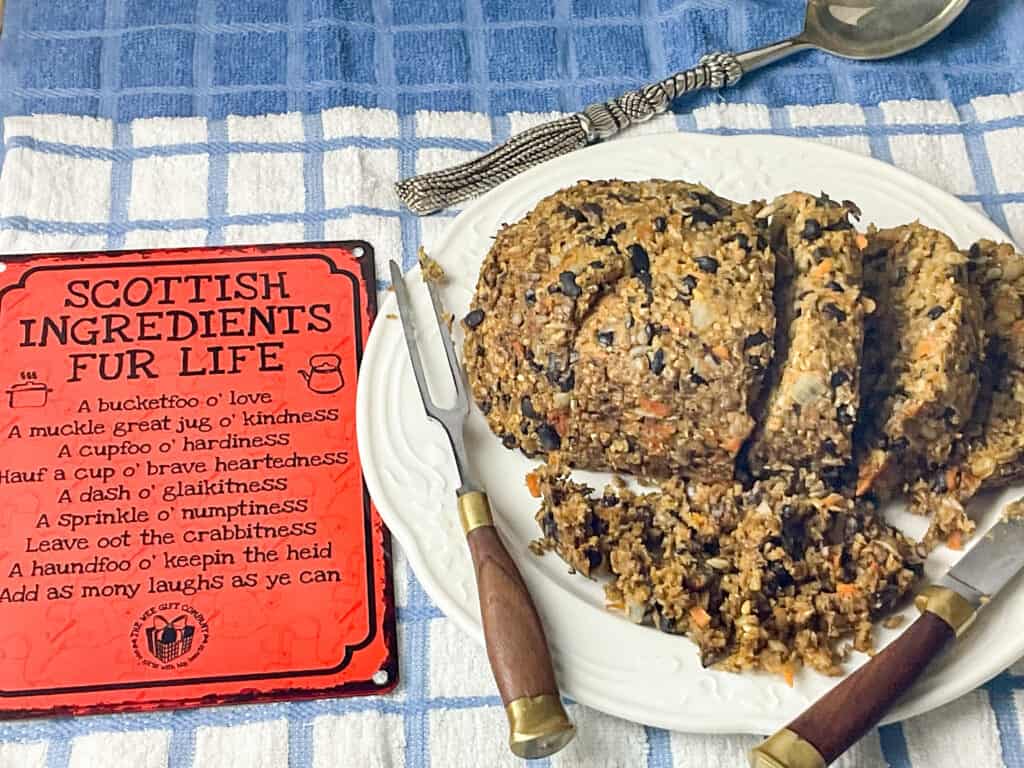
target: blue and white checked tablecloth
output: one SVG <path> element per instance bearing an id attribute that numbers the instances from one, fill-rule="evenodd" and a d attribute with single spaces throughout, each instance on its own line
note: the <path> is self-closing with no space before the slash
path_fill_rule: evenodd
<path id="1" fill-rule="evenodd" d="M 707 49 L 748 47 L 797 31 L 801 0 L 64 0 L 8 0 L 0 51 L 1 172 L 0 176 L 0 252 L 160 246 L 361 237 L 372 241 L 383 260 L 400 253 L 406 264 L 445 227 L 452 213 L 420 220 L 401 210 L 390 186 L 399 175 L 437 168 L 480 151 L 551 112 L 563 112 L 691 64 Z M 483 655 L 431 604 L 398 552 L 396 574 L 403 683 L 388 697 L 0 724 L 0 768 L 274 768 L 515 766 L 501 743 L 503 716 Z M 894 162 L 977 205 L 1024 244 L 1024 4 L 1018 0 L 976 0 L 955 28 L 925 49 L 891 62 L 861 65 L 812 54 L 748 78 L 737 89 L 699 97 L 640 129 L 784 134 L 806 137 Z M 840 764 L 860 767 L 1023 766 L 1024 663 L 940 711 L 873 733 Z M 541 765 L 669 768 L 740 765 L 756 737 L 692 736 L 644 728 L 573 706 L 581 735 L 568 751 Z"/>

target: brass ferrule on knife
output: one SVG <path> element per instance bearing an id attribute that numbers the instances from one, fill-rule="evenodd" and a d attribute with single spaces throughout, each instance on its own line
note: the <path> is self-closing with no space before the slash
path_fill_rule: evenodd
<path id="1" fill-rule="evenodd" d="M 780 730 L 752 751 L 750 755 L 750 764 L 752 768 L 826 768 L 825 760 L 814 746 L 788 728 Z"/>
<path id="2" fill-rule="evenodd" d="M 481 491 L 471 491 L 459 496 L 458 501 L 459 518 L 465 535 L 467 535 L 477 528 L 494 525 L 487 495 Z"/>
<path id="3" fill-rule="evenodd" d="M 550 755 L 565 746 L 574 736 L 575 728 L 569 719 L 559 697 L 552 694 L 544 694 L 537 696 L 525 697 L 513 700 L 505 707 L 510 729 L 509 745 L 513 753 L 524 759 L 532 759 Z"/>
<path id="4" fill-rule="evenodd" d="M 951 588 L 935 585 L 930 585 L 921 591 L 915 598 L 915 605 L 923 613 L 927 611 L 936 615 L 949 625 L 959 637 L 967 630 L 977 615 L 975 608 L 963 597 Z"/>

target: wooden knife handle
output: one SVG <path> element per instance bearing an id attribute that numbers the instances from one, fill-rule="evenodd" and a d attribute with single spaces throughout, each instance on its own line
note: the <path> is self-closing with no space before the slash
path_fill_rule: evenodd
<path id="1" fill-rule="evenodd" d="M 549 649 L 539 615 L 519 571 L 500 538 L 491 518 L 486 495 L 480 492 L 471 492 L 459 497 L 460 514 L 474 565 L 488 658 L 510 723 L 510 747 L 518 756 L 532 758 L 553 754 L 571 741 L 575 731 L 561 703 Z"/>
<path id="2" fill-rule="evenodd" d="M 751 765 L 755 768 L 820 768 L 831 763 L 877 724 L 894 703 L 913 683 L 931 662 L 957 635 L 949 623 L 930 611 L 925 611 L 896 640 L 794 720 L 788 726 L 751 753 Z"/>

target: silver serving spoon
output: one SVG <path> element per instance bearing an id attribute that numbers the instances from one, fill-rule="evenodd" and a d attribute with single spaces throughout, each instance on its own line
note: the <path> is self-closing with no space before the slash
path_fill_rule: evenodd
<path id="1" fill-rule="evenodd" d="M 804 30 L 794 38 L 742 53 L 715 53 L 703 56 L 698 66 L 606 102 L 591 105 L 583 111 L 525 131 L 480 158 L 455 167 L 410 178 L 395 185 L 399 196 L 410 209 L 423 216 L 484 192 L 536 164 L 616 135 L 633 123 L 642 122 L 667 110 L 677 96 L 705 88 L 717 89 L 737 83 L 744 75 L 799 51 L 815 48 L 844 58 L 874 60 L 896 56 L 927 43 L 948 27 L 965 9 L 971 0 L 808 0 Z"/>

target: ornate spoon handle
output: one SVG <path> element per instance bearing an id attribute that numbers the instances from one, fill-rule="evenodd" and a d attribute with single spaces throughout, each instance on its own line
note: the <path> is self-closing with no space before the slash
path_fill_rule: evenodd
<path id="1" fill-rule="evenodd" d="M 429 214 L 484 192 L 537 164 L 614 136 L 634 123 L 643 122 L 667 110 L 673 100 L 684 94 L 704 88 L 717 89 L 737 83 L 744 74 L 745 69 L 740 57 L 730 53 L 715 53 L 702 57 L 698 66 L 608 101 L 591 105 L 581 112 L 529 129 L 514 136 L 505 143 L 481 157 L 454 167 L 417 176 L 399 182 L 395 187 L 400 198 L 413 212 L 421 215 Z"/>

